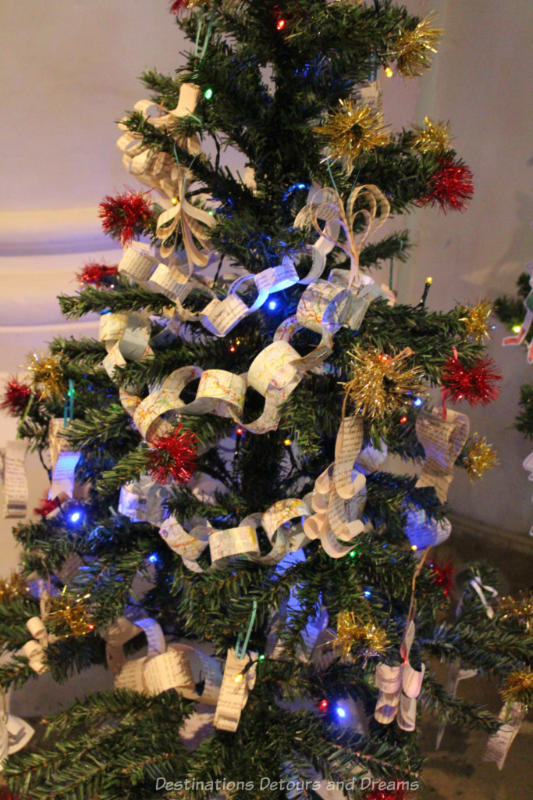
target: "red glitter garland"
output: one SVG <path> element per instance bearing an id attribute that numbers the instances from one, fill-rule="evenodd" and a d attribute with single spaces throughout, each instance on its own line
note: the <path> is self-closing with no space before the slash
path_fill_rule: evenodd
<path id="1" fill-rule="evenodd" d="M 0 404 L 0 408 L 7 411 L 12 414 L 17 415 L 23 413 L 27 406 L 29 400 L 32 395 L 32 391 L 30 387 L 21 383 L 15 378 L 10 378 L 5 385 L 4 397 Z"/>
<path id="2" fill-rule="evenodd" d="M 101 287 L 109 286 L 112 278 L 118 274 L 118 266 L 109 266 L 92 262 L 84 266 L 83 270 L 77 276 L 81 284 L 86 285 L 92 285 L 98 288 Z"/>
<path id="3" fill-rule="evenodd" d="M 149 452 L 149 469 L 153 479 L 162 484 L 172 478 L 179 483 L 187 483 L 197 469 L 197 438 L 195 432 L 187 431 L 181 433 L 182 425 L 180 424 L 172 435 L 160 437 L 152 442 L 152 448 Z"/>
<path id="4" fill-rule="evenodd" d="M 428 183 L 428 193 L 418 200 L 418 205 L 423 206 L 430 204 L 440 206 L 443 211 L 451 209 L 462 211 L 466 209 L 468 201 L 472 198 L 474 189 L 472 173 L 468 166 L 454 161 L 449 158 L 441 158 L 439 162 L 439 169 L 430 179 Z"/>
<path id="5" fill-rule="evenodd" d="M 495 369 L 495 365 L 492 359 L 485 357 L 479 358 L 472 367 L 467 367 L 459 360 L 456 351 L 448 360 L 444 366 L 441 376 L 441 380 L 445 395 L 454 403 L 464 399 L 471 405 L 486 405 L 497 398 L 500 390 L 494 384 L 503 378 Z"/>
<path id="6" fill-rule="evenodd" d="M 137 192 L 125 192 L 114 197 L 107 195 L 99 205 L 99 216 L 102 220 L 102 225 L 104 232 L 112 237 L 120 240 L 122 245 L 132 240 L 134 236 L 146 232 L 154 218 L 154 214 L 143 193 Z"/>
<path id="7" fill-rule="evenodd" d="M 51 499 L 45 497 L 40 500 L 40 505 L 34 508 L 34 513 L 43 517 L 43 518 L 53 511 L 59 506 L 59 502 L 57 498 Z"/>

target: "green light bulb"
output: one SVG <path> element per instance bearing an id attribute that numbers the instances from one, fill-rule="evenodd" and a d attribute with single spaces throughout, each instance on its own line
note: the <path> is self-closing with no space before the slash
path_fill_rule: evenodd
<path id="1" fill-rule="evenodd" d="M 211 88 L 207 88 L 204 93 L 204 97 L 207 101 L 208 100 L 212 99 L 213 95 L 213 89 Z"/>

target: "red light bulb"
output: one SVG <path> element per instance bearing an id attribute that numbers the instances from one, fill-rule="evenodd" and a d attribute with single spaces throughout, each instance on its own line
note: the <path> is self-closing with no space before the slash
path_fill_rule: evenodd
<path id="1" fill-rule="evenodd" d="M 400 421 L 401 425 L 402 424 L 406 423 L 408 418 L 405 415 L 401 417 L 399 421 Z"/>
<path id="2" fill-rule="evenodd" d="M 319 705 L 319 709 L 324 712 L 327 711 L 329 704 L 329 703 L 327 699 L 323 699 L 320 703 Z"/>
<path id="3" fill-rule="evenodd" d="M 286 24 L 286 20 L 282 18 L 280 19 L 279 19 L 276 25 L 277 30 L 280 31 L 284 28 Z"/>

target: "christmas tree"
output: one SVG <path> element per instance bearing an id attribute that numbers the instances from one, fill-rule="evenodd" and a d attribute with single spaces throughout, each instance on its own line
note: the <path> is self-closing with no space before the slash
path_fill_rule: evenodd
<path id="1" fill-rule="evenodd" d="M 48 670 L 57 682 L 93 664 L 108 664 L 115 688 L 94 693 L 48 721 L 41 748 L 10 756 L 3 769 L 12 789 L 35 798 L 315 797 L 336 789 L 346 796 L 402 798 L 422 780 L 417 702 L 445 722 L 480 728 L 490 733 L 488 757 L 501 764 L 532 698 L 530 612 L 527 597 L 497 605 L 495 570 L 479 562 L 456 579 L 433 559 L 431 548 L 449 536 L 446 499 L 456 465 L 477 478 L 496 458 L 483 436 L 469 435 L 468 416 L 449 407 L 453 403 L 486 404 L 497 396 L 498 371 L 483 353 L 490 309 L 484 303 L 439 314 L 426 309 L 430 278 L 416 307 L 401 305 L 375 274 L 384 261 L 408 259 L 410 238 L 404 229 L 376 235 L 386 221 L 420 205 L 462 210 L 473 193 L 471 172 L 451 147 L 447 125 L 432 121 L 395 133 L 385 124 L 377 76 L 382 68 L 412 79 L 429 67 L 441 33 L 431 18 L 421 20 L 389 1 L 363 5 L 354 0 L 181 0 L 171 8 L 192 46 L 171 77 L 150 70 L 142 78 L 149 92 L 120 123 L 119 145 L 126 168 L 142 184 L 138 191 L 105 198 L 100 208 L 104 229 L 124 245 L 119 265 L 88 264 L 82 271 L 80 293 L 59 298 L 67 318 L 100 312 L 100 340 L 56 338 L 47 353 L 32 358 L 28 383 L 10 380 L 3 404 L 20 417 L 19 435 L 41 453 L 52 484 L 35 520 L 14 530 L 24 550 L 21 574 L 1 587 L 0 633 L 11 660 L 0 667 L 0 685 L 7 691 Z M 458 679 L 481 669 L 500 682 L 505 701 L 501 719 L 454 696 Z M 417 464 L 417 476 L 392 474 L 387 468 L 388 453 Z M 439 660 L 450 666 L 446 688 L 438 681 L 432 665 Z"/>

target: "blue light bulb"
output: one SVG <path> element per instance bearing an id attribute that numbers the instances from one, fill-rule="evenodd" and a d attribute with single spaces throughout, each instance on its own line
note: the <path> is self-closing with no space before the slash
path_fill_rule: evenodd
<path id="1" fill-rule="evenodd" d="M 77 511 L 74 511 L 70 516 L 70 521 L 73 523 L 75 523 L 79 521 L 81 517 L 81 512 Z"/>
<path id="2" fill-rule="evenodd" d="M 159 559 L 159 557 L 157 553 L 151 553 L 153 554 L 149 555 L 147 560 L 151 563 L 154 564 L 158 563 Z"/>
<path id="3" fill-rule="evenodd" d="M 278 301 L 276 300 L 270 300 L 267 305 L 268 309 L 273 311 L 274 310 L 278 307 Z"/>
<path id="4" fill-rule="evenodd" d="M 365 590 L 364 590 L 363 594 L 365 598 L 369 598 L 373 595 L 372 594 L 371 590 L 367 589 Z"/>
<path id="5" fill-rule="evenodd" d="M 416 407 L 420 407 L 423 403 L 423 402 L 422 398 L 418 397 L 416 397 L 413 402 L 413 405 Z"/>
<path id="6" fill-rule="evenodd" d="M 335 712 L 339 719 L 345 719 L 347 715 L 346 709 L 341 705 L 337 704 L 335 708 Z"/>

